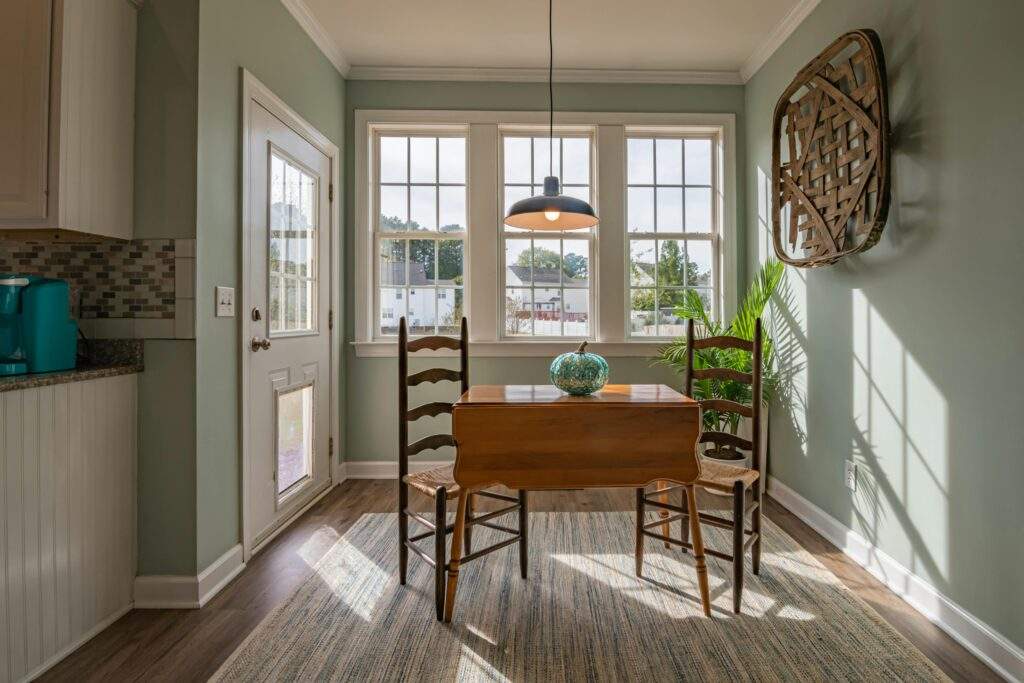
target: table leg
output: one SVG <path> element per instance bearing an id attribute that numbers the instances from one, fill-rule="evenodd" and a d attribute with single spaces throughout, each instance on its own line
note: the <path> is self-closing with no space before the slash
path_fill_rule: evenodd
<path id="1" fill-rule="evenodd" d="M 661 524 L 662 534 L 666 537 L 671 537 L 670 523 L 666 521 Z M 670 487 L 670 482 L 663 480 L 659 480 L 656 484 L 656 488 L 659 492 Z M 669 504 L 669 496 L 667 492 L 659 494 L 658 498 L 661 503 L 665 504 Z M 658 515 L 663 519 L 669 518 L 669 511 L 665 509 L 659 509 Z M 666 539 L 663 543 L 665 548 L 672 548 L 671 543 Z"/>
<path id="2" fill-rule="evenodd" d="M 704 614 L 709 617 L 711 616 L 711 609 L 707 570 L 705 561 L 702 534 L 694 487 L 693 484 L 685 487 L 689 517 L 690 528 L 695 565 Z"/>
<path id="3" fill-rule="evenodd" d="M 451 550 L 449 563 L 444 613 L 444 621 L 450 623 L 452 618 L 457 587 L 459 568 L 462 555 L 462 544 L 466 518 L 468 499 L 471 494 L 465 489 L 461 489 L 459 494 L 452 538 Z"/>

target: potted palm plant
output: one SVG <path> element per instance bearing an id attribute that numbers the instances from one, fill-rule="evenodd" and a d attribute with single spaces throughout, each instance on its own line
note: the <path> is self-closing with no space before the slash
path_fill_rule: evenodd
<path id="1" fill-rule="evenodd" d="M 674 314 L 681 318 L 693 318 L 701 336 L 727 335 L 753 341 L 755 324 L 781 281 L 785 266 L 780 261 L 771 260 L 764 263 L 750 285 L 736 314 L 728 324 L 713 320 L 706 309 L 703 299 L 695 291 L 687 290 L 682 304 L 675 308 Z M 726 399 L 747 404 L 751 403 L 751 386 L 730 380 L 703 379 L 693 382 L 693 399 Z M 695 350 L 694 359 L 695 369 L 717 367 L 728 368 L 747 373 L 751 372 L 752 354 L 736 349 L 710 349 Z M 767 406 L 779 383 L 779 377 L 774 368 L 772 339 L 763 327 L 762 401 Z M 686 337 L 679 337 L 660 349 L 654 363 L 671 367 L 679 373 L 685 372 L 687 360 Z M 740 415 L 705 409 L 703 416 L 705 430 L 723 431 L 736 435 L 741 424 Z M 731 448 L 715 448 L 709 443 L 703 457 L 733 462 L 745 459 L 744 455 Z"/>

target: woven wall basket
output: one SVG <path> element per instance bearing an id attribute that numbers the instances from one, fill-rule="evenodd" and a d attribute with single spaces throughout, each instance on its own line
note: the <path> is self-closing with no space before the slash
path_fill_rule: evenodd
<path id="1" fill-rule="evenodd" d="M 844 256 L 864 251 L 878 242 L 887 219 L 890 197 L 890 134 L 885 67 L 880 41 L 875 31 L 864 29 L 844 34 L 801 70 L 780 97 L 773 115 L 772 146 L 772 215 L 774 251 L 783 262 L 799 267 L 815 267 L 834 263 Z"/>

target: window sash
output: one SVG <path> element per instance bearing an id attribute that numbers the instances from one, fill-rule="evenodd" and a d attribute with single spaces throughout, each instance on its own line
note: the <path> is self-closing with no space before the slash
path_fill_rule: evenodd
<path id="1" fill-rule="evenodd" d="M 509 208 L 506 204 L 506 190 L 511 187 L 532 188 L 543 184 L 543 178 L 538 184 L 533 176 L 537 162 L 535 155 L 537 139 L 544 144 L 548 141 L 547 129 L 518 126 L 500 130 L 498 138 L 499 237 L 497 258 L 499 306 L 497 318 L 497 339 L 507 341 L 540 340 L 546 341 L 596 339 L 597 283 L 599 279 L 597 268 L 597 228 L 574 231 L 536 231 L 512 229 L 505 225 L 503 220 Z M 561 281 L 556 284 L 538 284 L 533 276 L 533 251 L 537 240 L 559 241 L 560 262 L 564 263 L 565 240 L 587 242 L 588 282 L 585 287 L 566 287 Z M 590 204 L 596 207 L 596 136 L 593 130 L 563 130 L 555 129 L 558 154 L 558 168 L 554 170 L 560 179 L 564 177 L 564 139 L 585 139 L 588 143 L 588 183 L 568 183 L 561 187 L 588 187 Z M 506 138 L 526 138 L 530 140 L 530 182 L 506 182 L 505 171 Z M 536 290 L 560 290 L 559 335 L 549 335 L 536 333 Z M 511 240 L 530 240 L 531 258 L 531 276 L 529 285 L 512 285 L 508 284 L 507 241 Z M 581 290 L 587 290 L 587 335 L 565 334 L 565 290 Z M 508 331 L 508 290 L 529 290 L 531 303 L 530 332 L 515 334 Z"/>
<path id="2" fill-rule="evenodd" d="M 719 155 L 714 152 L 722 145 L 721 134 L 692 133 L 685 131 L 634 132 L 628 129 L 625 135 L 623 201 L 626 220 L 623 226 L 625 242 L 625 292 L 626 339 L 637 341 L 662 341 L 676 338 L 674 334 L 660 334 L 660 296 L 663 291 L 692 289 L 709 290 L 711 297 L 711 317 L 717 320 L 722 319 L 724 299 L 723 288 L 723 218 L 719 201 L 722 191 L 720 184 L 722 178 Z M 657 281 L 659 255 L 658 242 L 669 240 L 710 242 L 712 263 L 710 287 L 663 287 Z M 686 192 L 688 188 L 709 189 L 711 194 L 711 232 L 686 231 Z M 658 231 L 657 188 L 682 189 L 683 231 Z M 686 140 L 705 140 L 710 142 L 711 152 L 710 184 L 686 183 Z M 653 287 L 636 286 L 631 283 L 632 242 L 655 240 L 654 266 L 656 275 Z M 656 335 L 634 334 L 631 323 L 633 290 L 655 289 L 655 309 Z M 658 165 L 657 154 L 657 140 L 680 140 L 683 146 L 681 153 L 680 183 L 658 183 L 657 172 Z M 631 231 L 629 223 L 629 188 L 649 188 L 653 190 L 652 231 Z M 633 183 L 628 179 L 630 140 L 652 140 L 652 183 Z"/>
<path id="3" fill-rule="evenodd" d="M 469 219 L 469 197 L 472 181 L 468 162 L 469 136 L 465 131 L 454 131 L 449 128 L 412 127 L 408 129 L 376 130 L 372 136 L 371 212 L 370 217 L 373 236 L 371 260 L 372 304 L 372 338 L 384 340 L 396 338 L 398 321 L 403 313 L 394 311 L 395 332 L 383 332 L 381 293 L 384 289 L 402 291 L 403 312 L 408 318 L 410 290 L 432 290 L 434 294 L 434 328 L 432 332 L 411 332 L 409 336 L 443 333 L 438 307 L 438 290 L 455 290 L 462 293 L 462 306 L 466 301 L 467 259 L 466 251 Z M 405 250 L 404 285 L 383 284 L 380 271 L 381 259 L 380 254 L 381 240 L 414 240 L 434 242 L 435 266 L 437 270 L 437 255 L 442 241 L 459 241 L 462 245 L 462 285 L 437 284 L 412 284 L 410 277 L 411 254 L 408 245 Z M 437 188 L 435 207 L 436 230 L 382 230 L 380 225 L 381 209 L 381 191 L 382 187 L 401 187 L 406 189 L 406 222 L 412 221 L 412 188 L 417 187 Z M 439 144 L 441 138 L 456 138 L 464 140 L 466 155 L 464 159 L 464 183 L 441 181 L 440 150 L 436 148 L 434 155 L 434 181 L 412 181 L 411 138 L 436 138 Z M 387 137 L 406 137 L 406 181 L 381 181 L 381 139 Z M 440 190 L 444 187 L 465 187 L 465 230 L 442 232 Z"/>

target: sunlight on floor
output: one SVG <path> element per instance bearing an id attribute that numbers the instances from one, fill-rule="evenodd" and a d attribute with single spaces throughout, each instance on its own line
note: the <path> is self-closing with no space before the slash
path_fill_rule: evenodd
<path id="1" fill-rule="evenodd" d="M 456 680 L 487 681 L 493 681 L 505 683 L 510 680 L 500 672 L 484 658 L 467 645 L 462 644 Z"/>
<path id="2" fill-rule="evenodd" d="M 330 527 L 321 526 L 299 550 L 298 554 L 313 569 L 326 586 L 356 614 L 366 622 L 371 622 L 374 608 L 386 589 L 389 581 L 389 575 L 362 552 Z M 352 586 L 358 586 L 362 589 L 355 593 Z M 324 550 L 332 540 L 334 545 Z"/>

